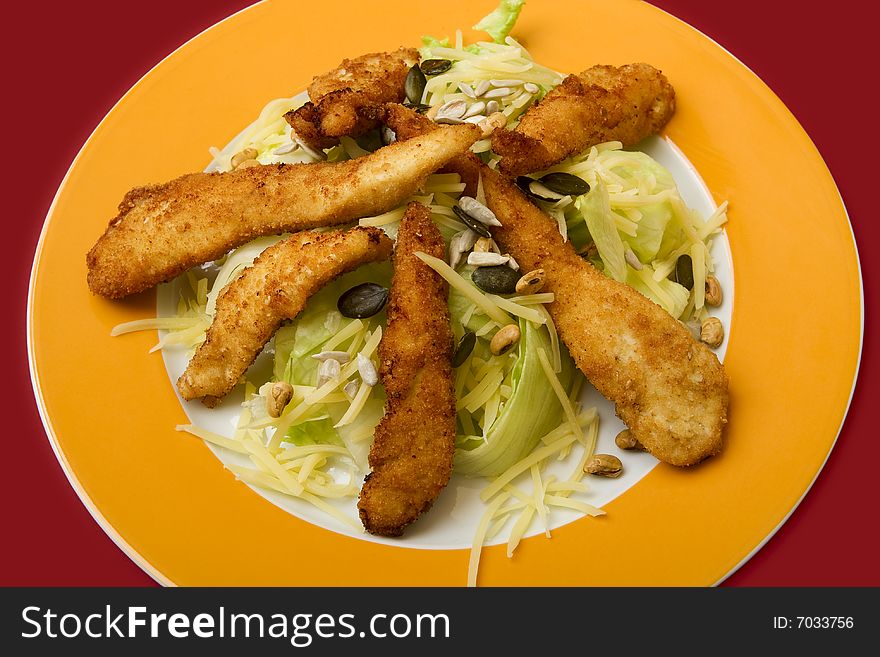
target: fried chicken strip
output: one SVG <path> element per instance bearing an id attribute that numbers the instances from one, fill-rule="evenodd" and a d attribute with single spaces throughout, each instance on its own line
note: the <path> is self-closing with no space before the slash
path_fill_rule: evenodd
<path id="1" fill-rule="evenodd" d="M 394 131 L 398 139 L 406 140 L 441 129 L 441 125 L 405 106 L 397 103 L 388 103 L 375 112 L 375 116 L 383 123 Z M 450 159 L 446 165 L 440 169 L 441 172 L 458 173 L 466 186 L 463 193 L 472 197 L 476 196 L 479 179 L 479 161 L 469 155 L 467 151 Z"/>
<path id="2" fill-rule="evenodd" d="M 194 266 L 217 259 L 230 250 L 257 237 L 345 223 L 385 212 L 398 206 L 424 183 L 426 177 L 466 150 L 481 136 L 481 129 L 472 125 L 457 125 L 413 139 L 397 142 L 366 156 L 344 162 L 252 167 L 224 173 L 198 173 L 186 175 L 168 183 L 131 190 L 119 205 L 119 214 L 87 255 L 88 283 L 94 293 L 117 299 L 141 291 L 168 280 Z"/>
<path id="3" fill-rule="evenodd" d="M 236 280 L 229 284 L 217 299 L 215 316 L 204 340 L 176 384 L 184 399 L 204 398 L 205 405 L 212 406 L 233 388 L 284 320 L 295 318 L 304 307 L 308 298 L 337 277 L 367 263 L 387 259 L 391 255 L 392 242 L 380 229 L 357 227 L 344 232 L 315 233 L 305 232 L 298 233 L 265 250 Z"/>
<path id="4" fill-rule="evenodd" d="M 385 415 L 376 429 L 369 457 L 372 470 L 364 482 L 358 504 L 361 519 L 366 530 L 377 535 L 396 536 L 428 509 L 448 482 L 452 471 L 455 434 L 455 400 L 451 362 L 453 342 L 447 305 L 448 287 L 444 280 L 414 255 L 417 250 L 440 258 L 445 258 L 445 245 L 428 209 L 417 203 L 410 203 L 400 226 L 394 256 L 394 273 L 388 310 L 388 326 L 379 347 L 380 375 L 388 397 Z"/>
<path id="5" fill-rule="evenodd" d="M 660 71 L 647 64 L 638 63 L 619 67 L 595 66 L 577 75 L 571 75 L 526 112 L 514 130 L 499 130 L 492 136 L 492 149 L 502 157 L 499 167 L 500 172 L 512 177 L 544 169 L 596 144 L 616 140 L 628 146 L 660 131 L 675 111 L 675 91 Z"/>
<path id="6" fill-rule="evenodd" d="M 720 451 L 728 404 L 728 379 L 716 356 L 703 344 L 694 340 L 687 329 L 659 306 L 625 284 L 608 278 L 576 254 L 570 243 L 564 242 L 554 221 L 533 204 L 508 180 L 484 165 L 481 170 L 486 200 L 502 225 L 491 229 L 503 251 L 512 253 L 524 271 L 542 268 L 547 278 L 544 290 L 555 294 L 555 302 L 547 306 L 559 334 L 579 368 L 600 393 L 615 404 L 617 413 L 640 443 L 659 460 L 678 466 L 692 465 Z"/>
<path id="7" fill-rule="evenodd" d="M 365 110 L 390 102 L 402 102 L 405 98 L 404 83 L 409 69 L 420 60 L 417 48 L 401 48 L 391 53 L 370 53 L 354 59 L 345 59 L 337 68 L 314 79 L 308 90 L 311 101 L 284 116 L 299 138 L 312 148 L 321 149 L 328 148 L 338 143 L 338 137 L 346 135 L 354 136 L 362 134 L 377 126 L 376 121 L 363 117 Z"/>

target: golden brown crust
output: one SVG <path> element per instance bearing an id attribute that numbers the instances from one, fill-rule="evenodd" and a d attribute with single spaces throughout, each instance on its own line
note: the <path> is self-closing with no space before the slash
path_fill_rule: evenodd
<path id="1" fill-rule="evenodd" d="M 132 189 L 119 205 L 119 213 L 87 255 L 88 283 L 94 293 L 111 298 L 120 298 L 146 289 L 177 276 L 191 267 L 216 259 L 256 237 L 347 223 L 362 217 L 376 215 L 398 206 L 418 189 L 427 176 L 470 147 L 480 136 L 480 129 L 472 125 L 446 126 L 439 132 L 392 144 L 366 156 L 344 162 L 252 167 L 224 173 L 186 175 L 164 184 Z"/>
<path id="2" fill-rule="evenodd" d="M 337 68 L 314 79 L 308 90 L 311 101 L 300 108 L 289 112 L 285 117 L 298 136 L 311 147 L 323 149 L 338 143 L 338 137 L 346 135 L 356 136 L 366 132 L 377 125 L 375 121 L 364 117 L 364 113 L 371 108 L 390 102 L 400 102 L 405 99 L 404 82 L 409 69 L 420 60 L 418 50 L 404 47 L 389 53 L 370 53 L 351 60 L 346 58 Z"/>
<path id="3" fill-rule="evenodd" d="M 396 103 L 388 103 L 379 109 L 375 114 L 381 121 L 395 132 L 397 139 L 404 140 L 423 135 L 440 128 L 441 126 L 425 116 L 416 112 L 412 109 Z M 479 177 L 479 162 L 466 152 L 451 159 L 440 171 L 458 173 L 466 186 L 462 193 L 472 197 L 476 196 Z"/>
<path id="4" fill-rule="evenodd" d="M 503 250 L 511 252 L 525 271 L 540 268 L 545 270 L 545 291 L 555 293 L 555 302 L 547 305 L 559 334 L 579 368 L 603 396 L 615 403 L 617 413 L 640 443 L 658 459 L 674 465 L 692 465 L 720 451 L 722 444 L 722 431 L 727 419 L 728 379 L 718 359 L 706 346 L 694 340 L 686 328 L 657 305 L 627 285 L 608 278 L 576 254 L 569 242 L 563 242 L 554 221 L 526 199 L 514 184 L 488 167 L 481 167 L 487 203 L 504 226 L 492 229 L 493 235 Z"/>
<path id="5" fill-rule="evenodd" d="M 514 130 L 498 130 L 492 136 L 492 148 L 502 158 L 498 169 L 508 176 L 517 176 L 546 168 L 599 143 L 616 140 L 628 146 L 660 131 L 675 111 L 675 91 L 660 71 L 647 64 L 619 66 L 595 66 L 577 75 L 569 76 L 538 103 L 528 110 Z"/>
<path id="6" fill-rule="evenodd" d="M 361 519 L 367 531 L 383 536 L 399 536 L 405 528 L 429 508 L 448 482 L 452 471 L 455 435 L 455 401 L 451 362 L 453 342 L 447 305 L 448 287 L 443 279 L 413 254 L 421 251 L 439 258 L 445 258 L 445 245 L 428 209 L 417 203 L 410 203 L 401 224 L 394 255 L 394 274 L 388 310 L 388 326 L 379 347 L 380 376 L 388 397 L 385 415 L 376 429 L 369 457 L 372 473 L 365 479 L 358 504 Z"/>
<path id="7" fill-rule="evenodd" d="M 212 405 L 234 387 L 284 320 L 295 318 L 303 308 L 309 297 L 335 278 L 366 263 L 386 259 L 391 255 L 392 242 L 380 229 L 357 227 L 344 232 L 315 233 L 305 232 L 298 233 L 265 250 L 250 267 L 224 289 L 217 299 L 215 315 L 204 342 L 197 350 L 177 384 L 183 399 L 205 398 L 207 405 Z"/>

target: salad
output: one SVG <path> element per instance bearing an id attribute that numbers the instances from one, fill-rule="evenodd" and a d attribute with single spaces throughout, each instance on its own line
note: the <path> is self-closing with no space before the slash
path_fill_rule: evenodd
<path id="1" fill-rule="evenodd" d="M 507 529 L 508 556 L 535 525 L 549 535 L 553 510 L 564 509 L 593 517 L 604 513 L 591 502 L 585 471 L 595 454 L 600 418 L 596 407 L 584 407 L 581 394 L 586 381 L 560 340 L 547 306 L 555 295 L 536 287 L 519 291 L 480 283 L 485 253 L 508 259 L 498 267 L 515 271 L 514 281 L 526 273 L 490 239 L 475 234 L 456 211 L 466 186 L 456 173 L 432 174 L 414 198 L 428 207 L 449 248 L 446 262 L 426 255 L 422 260 L 450 283 L 449 309 L 455 342 L 456 446 L 454 473 L 481 483 L 480 499 L 486 505 L 474 534 L 468 584 L 475 584 L 481 547 Z M 191 424 L 177 428 L 245 458 L 248 465 L 226 463 L 238 480 L 309 503 L 353 532 L 362 532 L 355 508 L 375 427 L 383 416 L 386 397 L 375 377 L 377 350 L 386 321 L 384 310 L 363 318 L 346 313 L 339 299 L 361 284 L 390 288 L 391 263 L 368 264 L 335 280 L 312 297 L 296 319 L 282 327 L 243 381 L 244 399 L 234 427 L 227 435 Z M 561 236 L 605 275 L 630 285 L 689 327 L 698 339 L 714 299 L 705 292 L 715 281 L 712 247 L 726 221 L 726 202 L 705 218 L 686 206 L 671 173 L 645 152 L 623 149 L 621 142 L 606 142 L 517 182 L 533 201 L 556 220 Z M 497 9 L 474 26 L 492 38 L 465 45 L 460 31 L 452 39 L 423 36 L 419 68 L 424 80 L 411 104 L 443 123 L 442 108 L 464 105 L 459 121 L 501 113 L 512 128 L 528 109 L 564 80 L 563 75 L 539 63 L 509 34 L 523 5 L 522 0 L 503 0 Z M 170 285 L 179 297 L 174 314 L 119 325 L 113 334 L 157 328 L 163 332 L 155 349 L 191 352 L 203 341 L 221 291 L 270 246 L 285 236 L 260 237 L 213 263 L 191 270 Z M 262 164 L 347 160 L 363 157 L 394 137 L 381 129 L 356 138 L 340 137 L 339 144 L 321 152 L 296 140 L 283 116 L 308 100 L 304 93 L 268 103 L 256 120 L 223 149 L 213 149 L 208 171 L 229 171 L 244 154 Z M 380 228 L 394 238 L 406 204 L 381 215 L 358 220 L 360 225 Z M 512 349 L 498 354 L 491 341 L 499 327 L 517 324 L 520 337 Z M 499 161 L 486 138 L 471 149 L 491 168 Z M 292 391 L 279 412 L 271 412 L 281 382 Z M 551 461 L 568 465 L 567 477 L 546 473 Z M 573 177 L 585 185 L 570 189 Z"/>

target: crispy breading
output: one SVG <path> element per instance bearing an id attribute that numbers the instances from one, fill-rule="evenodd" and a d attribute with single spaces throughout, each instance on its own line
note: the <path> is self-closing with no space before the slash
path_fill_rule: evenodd
<path id="1" fill-rule="evenodd" d="M 133 189 L 119 205 L 119 213 L 87 255 L 88 283 L 94 293 L 117 299 L 141 291 L 168 280 L 194 266 L 217 259 L 231 250 L 257 237 L 345 223 L 391 210 L 417 191 L 427 177 L 451 159 L 467 150 L 482 134 L 476 125 L 457 125 L 413 139 L 396 142 L 369 155 L 344 162 L 252 167 L 224 173 L 193 173 L 164 184 Z"/>
<path id="2" fill-rule="evenodd" d="M 365 117 L 364 113 L 371 107 L 376 107 L 388 102 L 402 102 L 405 98 L 404 82 L 409 69 L 419 61 L 418 49 L 402 47 L 396 51 L 388 53 L 370 53 L 351 60 L 346 58 L 337 68 L 314 79 L 308 90 L 311 101 L 284 116 L 301 140 L 311 147 L 321 149 L 328 148 L 338 143 L 338 137 L 346 135 L 354 136 L 362 134 L 375 127 L 376 121 Z"/>
<path id="3" fill-rule="evenodd" d="M 509 176 L 516 176 L 544 169 L 599 143 L 617 140 L 628 146 L 660 131 L 675 111 L 675 91 L 660 71 L 647 64 L 638 63 L 619 67 L 597 65 L 577 75 L 571 75 L 526 112 L 514 130 L 497 130 L 492 137 L 492 150 L 502 157 L 498 170 Z"/>
<path id="4" fill-rule="evenodd" d="M 393 130 L 397 138 L 404 140 L 423 135 L 440 128 L 441 126 L 425 116 L 416 112 L 412 109 L 396 103 L 388 103 L 377 110 L 374 115 L 383 123 Z M 476 196 L 479 179 L 479 162 L 465 153 L 452 158 L 440 171 L 458 173 L 466 186 L 462 193 L 472 197 Z"/>
<path id="5" fill-rule="evenodd" d="M 372 471 L 365 480 L 358 504 L 361 519 L 366 530 L 377 535 L 396 536 L 428 509 L 448 482 L 452 471 L 455 435 L 455 397 L 451 362 L 453 343 L 447 304 L 448 286 L 442 278 L 414 255 L 417 250 L 440 258 L 445 258 L 445 246 L 428 208 L 411 202 L 401 223 L 393 258 L 394 273 L 387 313 L 389 323 L 379 346 L 380 376 L 388 397 L 385 414 L 375 432 L 369 458 Z"/>
<path id="6" fill-rule="evenodd" d="M 728 378 L 714 353 L 694 339 L 682 324 L 633 288 L 607 277 L 575 253 L 570 243 L 563 240 L 554 221 L 528 200 L 509 180 L 483 165 L 481 171 L 487 203 L 503 226 L 490 229 L 503 251 L 512 253 L 524 271 L 542 268 L 546 274 L 544 291 L 555 293 L 555 301 L 547 306 L 559 334 L 579 368 L 603 396 L 615 403 L 617 413 L 640 443 L 658 459 L 679 466 L 692 465 L 720 451 L 722 444 L 722 430 L 727 419 L 728 399 Z"/>
<path id="7" fill-rule="evenodd" d="M 240 276 L 226 287 L 217 299 L 215 315 L 204 342 L 200 345 L 176 385 L 184 399 L 203 398 L 206 405 L 212 406 L 235 386 L 268 341 L 285 320 L 294 319 L 304 307 L 309 297 L 335 278 L 366 263 L 387 259 L 391 255 L 392 242 L 380 229 L 357 227 L 344 232 L 300 232 L 265 250 Z"/>

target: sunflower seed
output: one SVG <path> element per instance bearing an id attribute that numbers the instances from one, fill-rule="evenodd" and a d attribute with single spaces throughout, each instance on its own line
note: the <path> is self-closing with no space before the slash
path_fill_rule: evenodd
<path id="1" fill-rule="evenodd" d="M 503 255 L 508 258 L 508 266 L 512 269 L 516 271 L 521 270 L 519 265 L 512 255 L 508 254 Z"/>
<path id="2" fill-rule="evenodd" d="M 339 376 L 341 371 L 341 364 L 336 360 L 331 358 L 324 361 L 321 365 L 318 370 L 317 387 L 320 387 L 329 381 Z"/>
<path id="3" fill-rule="evenodd" d="M 490 89 L 491 85 L 488 80 L 483 80 L 476 86 L 475 93 L 477 97 L 482 96 Z"/>
<path id="4" fill-rule="evenodd" d="M 359 352 L 357 358 L 358 371 L 365 384 L 372 387 L 378 383 L 378 375 L 374 366 L 371 360 Z"/>
<path id="5" fill-rule="evenodd" d="M 458 204 L 460 208 L 473 218 L 488 226 L 499 226 L 503 225 L 498 220 L 495 214 L 487 207 L 473 198 L 468 196 L 460 196 Z"/>
<path id="6" fill-rule="evenodd" d="M 477 101 L 469 106 L 463 116 L 466 119 L 473 116 L 481 114 L 486 107 L 486 103 L 482 101 Z"/>
<path id="7" fill-rule="evenodd" d="M 488 81 L 491 86 L 496 88 L 511 87 L 517 87 L 523 84 L 522 80 L 508 79 L 493 79 Z"/>
<path id="8" fill-rule="evenodd" d="M 282 155 L 290 153 L 297 149 L 298 145 L 292 140 L 290 143 L 282 145 L 273 151 L 273 155 Z"/>
<path id="9" fill-rule="evenodd" d="M 486 117 L 478 114 L 478 115 L 468 117 L 462 120 L 464 123 L 477 124 L 486 119 Z"/>
<path id="10" fill-rule="evenodd" d="M 329 359 L 333 359 L 342 364 L 347 363 L 350 359 L 348 352 L 342 351 L 325 351 L 312 355 L 312 358 L 323 362 Z"/>
<path id="11" fill-rule="evenodd" d="M 627 247 L 625 251 L 624 255 L 626 262 L 636 270 L 640 272 L 643 268 L 643 265 L 631 248 Z"/>
<path id="12" fill-rule="evenodd" d="M 461 92 L 467 96 L 471 98 L 477 98 L 474 89 L 468 83 L 460 82 L 458 86 Z"/>
<path id="13" fill-rule="evenodd" d="M 509 95 L 514 91 L 508 87 L 501 87 L 497 88 L 491 89 L 483 94 L 483 97 L 488 99 L 497 98 L 501 98 Z"/>
<path id="14" fill-rule="evenodd" d="M 469 228 L 454 234 L 450 241 L 449 252 L 449 264 L 454 269 L 457 267 L 461 260 L 462 255 L 471 249 L 475 244 L 479 237 L 474 231 Z"/>
<path id="15" fill-rule="evenodd" d="M 343 387 L 343 391 L 350 400 L 353 399 L 357 392 L 359 387 L 355 380 L 350 381 Z"/>
<path id="16" fill-rule="evenodd" d="M 454 125 L 458 125 L 464 123 L 464 120 L 460 118 L 446 117 L 438 116 L 434 121 L 439 124 Z"/>
<path id="17" fill-rule="evenodd" d="M 525 91 L 532 94 L 538 93 L 539 89 L 539 86 L 530 82 L 528 82 L 523 85 Z"/>
<path id="18" fill-rule="evenodd" d="M 447 119 L 460 120 L 464 115 L 468 106 L 466 102 L 462 100 L 457 100 L 455 101 L 451 101 L 441 106 L 438 111 L 435 118 L 435 122 L 440 122 Z"/>
<path id="19" fill-rule="evenodd" d="M 313 158 L 318 160 L 322 160 L 326 159 L 326 155 L 323 151 L 315 149 L 310 146 L 305 142 L 293 131 L 291 131 L 291 137 L 298 145 L 305 152 Z"/>
<path id="20" fill-rule="evenodd" d="M 468 256 L 467 261 L 468 265 L 479 267 L 505 265 L 509 262 L 509 256 L 504 256 L 490 252 L 471 252 Z"/>
<path id="21" fill-rule="evenodd" d="M 496 113 L 500 110 L 500 106 L 498 102 L 494 100 L 490 100 L 486 105 L 486 114 L 489 115 Z"/>

